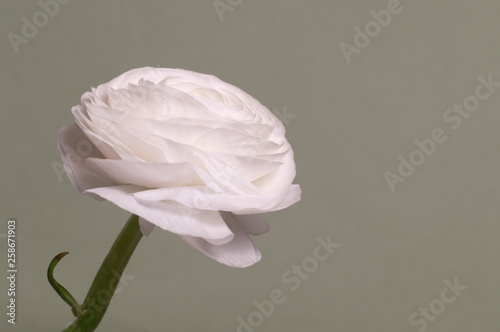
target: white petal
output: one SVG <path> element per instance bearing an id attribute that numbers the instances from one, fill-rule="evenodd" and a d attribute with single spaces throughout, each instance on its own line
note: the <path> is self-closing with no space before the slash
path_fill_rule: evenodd
<path id="1" fill-rule="evenodd" d="M 193 96 L 179 90 L 166 86 L 157 85 L 151 82 L 145 82 L 140 85 L 130 84 L 124 89 L 120 89 L 113 91 L 110 95 L 110 106 L 116 106 L 120 109 L 125 109 L 122 105 L 127 97 L 136 107 L 143 112 L 139 113 L 137 111 L 133 112 L 138 115 L 142 113 L 154 119 L 163 120 L 168 120 L 169 118 L 182 116 L 202 120 L 217 120 L 216 114 L 212 111 L 206 108 L 204 104 L 200 102 Z"/>
<path id="2" fill-rule="evenodd" d="M 257 155 L 253 156 L 214 152 L 211 155 L 223 161 L 227 165 L 232 168 L 243 178 L 249 182 L 252 182 L 266 175 L 279 168 L 283 164 L 278 155 L 275 160 L 270 160 L 265 157 Z M 226 168 L 218 169 L 218 173 L 222 171 Z M 254 147 L 249 146 L 248 149 L 252 149 Z"/>
<path id="3" fill-rule="evenodd" d="M 218 211 L 205 211 L 188 208 L 174 202 L 162 201 L 145 201 L 137 200 L 132 194 L 143 189 L 141 187 L 130 185 L 119 185 L 117 186 L 89 189 L 83 192 L 86 194 L 91 193 L 99 196 L 113 203 L 123 209 L 139 216 L 163 229 L 177 234 L 203 237 L 209 239 L 225 241 L 232 236 L 232 233 L 223 220 Z"/>
<path id="4" fill-rule="evenodd" d="M 288 193 L 291 184 L 295 177 L 296 173 L 296 168 L 295 163 L 293 157 L 293 150 L 289 149 L 286 155 L 282 160 L 283 165 L 252 183 L 265 195 L 272 196 L 277 198 L 281 201 Z"/>
<path id="5" fill-rule="evenodd" d="M 138 216 L 141 230 L 146 237 L 155 226 L 178 234 L 189 244 L 223 264 L 236 267 L 247 267 L 260 260 L 261 255 L 248 235 L 258 235 L 269 231 L 269 225 L 259 213 L 278 210 L 289 206 L 300 200 L 301 188 L 292 184 L 296 171 L 291 148 L 285 137 L 285 128 L 279 119 L 257 100 L 240 89 L 213 76 L 177 69 L 145 67 L 131 70 L 83 95 L 80 104 L 72 109 L 77 125 L 62 127 L 59 137 L 59 148 L 68 176 L 76 189 L 97 199 L 105 199 Z"/>
<path id="6" fill-rule="evenodd" d="M 162 163 L 149 163 L 133 161 L 104 159 L 91 158 L 87 158 L 84 162 L 86 168 L 90 171 L 103 177 L 113 183 L 118 184 L 130 184 L 150 188 L 200 185 L 204 184 L 201 176 L 207 177 L 202 170 L 191 164 L 185 163 L 170 164 Z"/>
<path id="7" fill-rule="evenodd" d="M 113 183 L 101 176 L 90 171 L 83 166 L 84 158 L 90 157 L 99 158 L 105 158 L 100 152 L 89 140 L 83 133 L 81 129 L 75 124 L 60 128 L 58 139 L 58 148 L 61 155 L 66 172 L 73 186 L 80 192 L 90 188 L 113 185 Z"/>
<path id="8" fill-rule="evenodd" d="M 208 242 L 202 238 L 190 236 L 181 236 L 182 239 L 206 255 L 223 264 L 233 267 L 244 268 L 252 265 L 259 261 L 262 256 L 259 250 L 254 245 L 244 228 L 235 219 L 233 214 L 221 212 L 227 224 L 234 234 L 234 238 L 228 243 L 220 245 L 216 245 Z"/>
<path id="9" fill-rule="evenodd" d="M 149 162 L 160 163 L 190 163 L 197 166 L 206 171 L 219 186 L 220 188 L 229 190 L 236 193 L 244 194 L 260 194 L 256 187 L 241 176 L 237 170 L 233 170 L 226 164 L 209 153 L 192 146 L 179 143 L 154 135 L 150 133 L 131 128 L 127 129 L 119 127 L 115 131 L 121 136 L 121 140 L 138 156 Z M 206 183 L 210 182 L 204 179 Z"/>
<path id="10" fill-rule="evenodd" d="M 275 200 L 265 206 L 249 206 L 246 208 L 241 208 L 236 210 L 232 210 L 233 213 L 240 215 L 253 215 L 266 212 L 271 212 L 281 210 L 286 208 L 300 201 L 301 197 L 301 189 L 299 185 L 293 185 L 290 186 L 290 187 L 284 198 L 280 200 Z"/>
<path id="11" fill-rule="evenodd" d="M 145 201 L 161 201 L 165 200 L 174 201 L 190 208 L 194 208 L 204 210 L 210 210 L 229 211 L 238 214 L 255 214 L 280 210 L 293 204 L 299 201 L 301 196 L 301 190 L 299 185 L 291 185 L 285 193 L 283 197 L 256 195 L 246 195 L 234 194 L 230 192 L 215 192 L 210 190 L 204 186 L 197 186 L 166 188 L 152 189 L 140 191 L 133 194 L 135 198 Z"/>
<path id="12" fill-rule="evenodd" d="M 153 230 L 155 225 L 154 224 L 149 222 L 143 218 L 141 217 L 139 217 L 139 223 L 140 229 L 144 236 L 149 236 L 152 231 Z"/>
<path id="13" fill-rule="evenodd" d="M 300 185 L 294 184 L 292 184 L 289 189 L 289 190 L 283 199 L 278 205 L 274 207 L 272 211 L 275 211 L 283 209 L 288 207 L 296 203 L 301 200 L 301 195 L 302 191 L 301 190 Z"/>
<path id="14" fill-rule="evenodd" d="M 168 200 L 177 202 L 188 207 L 205 210 L 210 210 L 231 211 L 237 213 L 241 210 L 251 208 L 266 211 L 268 206 L 273 206 L 279 203 L 269 197 L 253 195 L 242 195 L 229 192 L 215 192 L 210 190 L 205 186 L 192 186 L 188 187 L 183 187 L 163 188 L 146 190 L 134 193 L 134 197 L 141 200 L 148 201 Z"/>
<path id="15" fill-rule="evenodd" d="M 136 157 L 130 149 L 114 135 L 117 125 L 114 121 L 102 120 L 96 123 L 92 122 L 89 118 L 86 107 L 80 105 L 73 108 L 72 111 L 75 117 L 75 121 L 85 134 L 102 153 L 108 158 L 113 159 L 140 160 L 140 158 Z M 92 105 L 93 109 L 101 106 Z"/>

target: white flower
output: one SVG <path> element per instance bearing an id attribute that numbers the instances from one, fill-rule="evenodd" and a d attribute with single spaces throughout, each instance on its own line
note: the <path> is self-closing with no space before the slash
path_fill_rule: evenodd
<path id="1" fill-rule="evenodd" d="M 268 231 L 270 227 L 260 213 L 284 209 L 300 200 L 300 186 L 291 184 L 296 174 L 292 148 L 285 137 L 285 128 L 278 118 L 255 99 L 240 89 L 215 77 L 185 70 L 147 67 L 129 71 L 83 95 L 80 104 L 72 108 L 76 123 L 62 128 L 59 134 L 59 148 L 66 171 L 74 187 L 79 191 L 100 200 L 107 200 L 140 217 L 141 229 L 146 236 L 150 233 L 154 225 L 177 234 L 192 246 L 221 263 L 236 267 L 245 267 L 260 261 L 261 255 L 248 235 L 258 235 Z"/>

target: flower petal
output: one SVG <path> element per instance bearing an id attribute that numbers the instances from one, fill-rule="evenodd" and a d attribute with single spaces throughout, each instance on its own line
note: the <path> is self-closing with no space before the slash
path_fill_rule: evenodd
<path id="1" fill-rule="evenodd" d="M 207 211 L 191 209 L 174 202 L 164 201 L 146 201 L 137 200 L 132 194 L 143 189 L 141 187 L 130 185 L 117 185 L 119 186 L 97 188 L 89 189 L 83 192 L 97 195 L 113 203 L 123 209 L 139 216 L 161 228 L 180 235 L 191 235 L 216 240 L 226 241 L 233 236 L 231 231 L 224 222 L 218 211 Z"/>
<path id="2" fill-rule="evenodd" d="M 149 236 L 153 229 L 155 225 L 154 224 L 149 222 L 143 218 L 141 217 L 139 217 L 139 223 L 140 229 L 144 236 Z"/>
<path id="3" fill-rule="evenodd" d="M 113 183 L 101 176 L 90 171 L 83 166 L 83 162 L 85 157 L 104 158 L 100 151 L 92 144 L 77 125 L 71 125 L 62 127 L 59 132 L 58 143 L 58 148 L 67 174 L 73 186 L 80 192 L 90 188 L 113 185 Z"/>
<path id="4" fill-rule="evenodd" d="M 234 238 L 230 242 L 221 245 L 217 245 L 210 243 L 203 238 L 191 236 L 181 236 L 182 239 L 192 246 L 206 255 L 223 264 L 233 267 L 242 268 L 250 266 L 254 264 L 260 260 L 262 256 L 259 250 L 254 245 L 245 229 L 236 219 L 233 213 L 221 212 L 225 222 L 234 234 Z"/>
<path id="5" fill-rule="evenodd" d="M 99 175 L 113 183 L 118 184 L 130 184 L 150 188 L 154 188 L 180 186 L 187 186 L 200 185 L 204 184 L 202 178 L 209 176 L 203 174 L 206 173 L 194 165 L 187 163 L 177 163 L 173 164 L 161 163 L 149 163 L 134 161 L 103 159 L 93 158 L 88 158 L 83 161 L 85 166 L 89 171 Z"/>

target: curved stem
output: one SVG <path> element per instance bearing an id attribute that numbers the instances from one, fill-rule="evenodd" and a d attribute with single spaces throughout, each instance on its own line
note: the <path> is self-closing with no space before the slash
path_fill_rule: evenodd
<path id="1" fill-rule="evenodd" d="M 66 288 L 59 284 L 55 279 L 53 275 L 53 272 L 56 266 L 63 257 L 70 253 L 66 251 L 59 254 L 54 257 L 50 263 L 47 272 L 47 277 L 50 284 L 57 293 L 72 309 L 73 314 L 78 317 L 81 312 L 79 311 L 80 305 L 69 292 Z"/>
<path id="2" fill-rule="evenodd" d="M 79 307 L 82 314 L 69 326 L 62 332 L 91 332 L 95 330 L 101 321 L 109 305 L 117 287 L 124 270 L 137 245 L 143 236 L 139 226 L 138 216 L 132 215 L 116 239 L 98 271 L 83 303 Z"/>

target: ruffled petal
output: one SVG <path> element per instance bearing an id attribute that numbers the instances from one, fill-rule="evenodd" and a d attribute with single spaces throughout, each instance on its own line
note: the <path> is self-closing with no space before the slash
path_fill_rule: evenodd
<path id="1" fill-rule="evenodd" d="M 144 201 L 136 199 L 132 194 L 142 190 L 143 188 L 131 185 L 119 185 L 115 186 L 89 189 L 82 193 L 97 195 L 113 203 L 123 209 L 139 216 L 161 228 L 177 234 L 195 236 L 224 242 L 230 240 L 233 236 L 231 231 L 224 222 L 218 211 L 207 211 L 190 209 L 175 202 L 163 201 Z"/>
<path id="2" fill-rule="evenodd" d="M 193 247 L 220 263 L 233 267 L 244 268 L 252 265 L 259 261 L 262 256 L 259 250 L 254 245 L 245 229 L 236 219 L 233 213 L 221 212 L 226 223 L 234 234 L 234 238 L 226 244 L 218 245 L 211 243 L 200 237 L 188 236 L 181 236 L 181 238 Z"/>
<path id="3" fill-rule="evenodd" d="M 145 67 L 131 70 L 81 96 L 81 104 L 72 108 L 76 124 L 61 128 L 58 145 L 70 181 L 77 190 L 96 199 L 110 201 L 121 208 L 139 216 L 139 225 L 144 235 L 148 236 L 155 226 L 178 234 L 192 246 L 221 263 L 236 267 L 250 266 L 260 260 L 261 255 L 248 235 L 258 235 L 269 231 L 269 223 L 258 214 L 285 208 L 300 200 L 301 188 L 292 184 L 296 172 L 292 149 L 285 137 L 285 128 L 279 119 L 257 100 L 240 89 L 213 76 L 177 69 Z"/>
<path id="4" fill-rule="evenodd" d="M 88 170 L 83 164 L 86 157 L 101 158 L 105 157 L 101 153 L 88 139 L 77 125 L 73 125 L 65 126 L 60 129 L 58 139 L 58 148 L 62 158 L 65 170 L 73 186 L 80 192 L 90 188 L 114 185 L 115 184 L 104 177 Z"/>
<path id="5" fill-rule="evenodd" d="M 139 217 L 139 223 L 140 229 L 144 236 L 149 236 L 152 231 L 153 230 L 155 225 L 154 224 L 149 222 L 143 218 L 141 217 Z"/>

